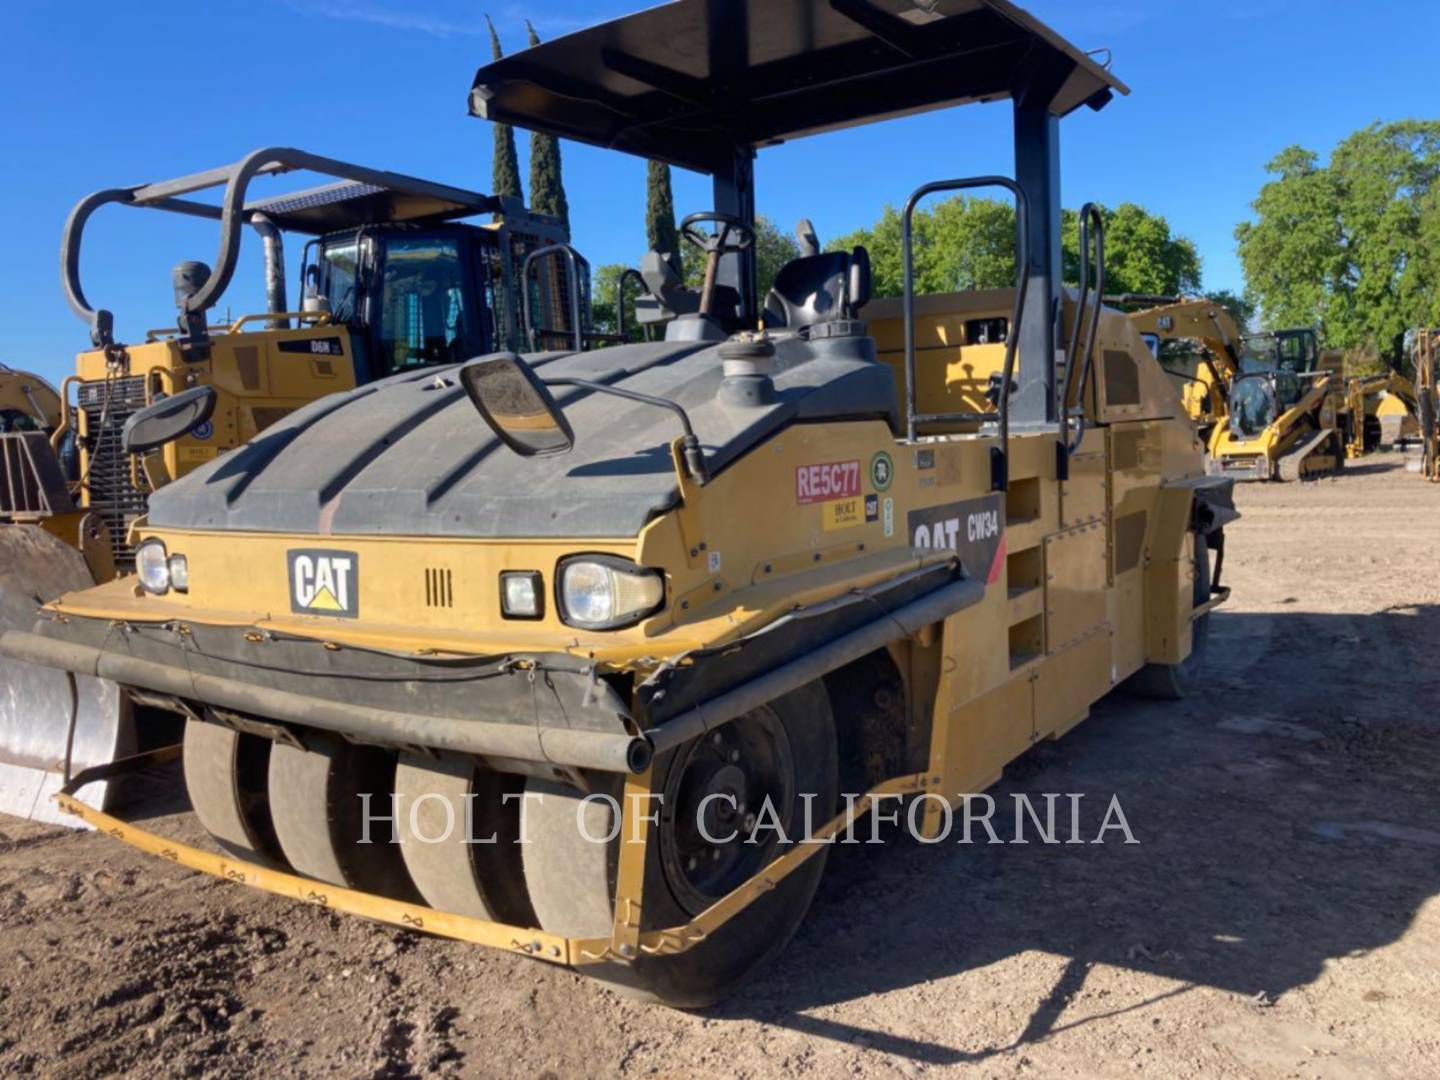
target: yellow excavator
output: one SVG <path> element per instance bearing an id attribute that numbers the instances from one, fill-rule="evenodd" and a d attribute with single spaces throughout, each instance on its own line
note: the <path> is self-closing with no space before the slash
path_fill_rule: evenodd
<path id="1" fill-rule="evenodd" d="M 131 533 L 155 490 L 255 438 L 299 408 L 335 393 L 501 349 L 584 336 L 577 293 L 589 274 L 556 220 L 529 213 L 516 199 L 503 199 L 287 148 L 264 148 L 230 165 L 171 180 L 95 192 L 76 205 L 65 226 L 61 258 L 62 285 L 71 309 L 89 326 L 91 343 L 58 393 L 42 380 L 0 371 L 0 627 L 29 625 L 40 603 L 131 571 L 135 562 Z M 81 677 L 74 689 L 53 671 L 0 659 L 0 676 L 10 693 L 0 697 L 0 811 L 58 821 L 48 797 L 59 785 L 63 768 L 101 764 L 133 746 L 132 703 L 109 681 Z M 85 229 L 93 214 L 113 204 L 218 221 L 222 237 L 215 266 L 183 261 L 172 273 L 177 322 L 129 343 L 117 339 L 113 314 L 92 304 L 80 276 Z M 236 273 L 243 234 L 253 229 L 263 243 L 267 310 L 212 327 L 209 318 Z M 248 198 L 253 180 L 288 173 L 319 175 L 334 182 L 267 198 Z M 287 297 L 284 237 L 302 236 L 300 292 L 293 304 Z M 175 438 L 156 439 L 141 414 L 155 408 L 184 421 Z M 79 709 L 73 739 L 55 719 L 71 713 L 72 693 Z M 219 188 L 218 203 L 195 195 Z M 105 799 L 103 783 L 90 793 Z"/>
<path id="2" fill-rule="evenodd" d="M 60 401 L 58 392 L 48 381 L 36 375 L 14 369 L 0 362 L 0 434 L 25 431 L 53 431 L 59 421 Z"/>
<path id="3" fill-rule="evenodd" d="M 1383 448 L 1399 445 L 1420 436 L 1417 393 L 1414 383 L 1398 370 L 1392 369 L 1383 374 L 1350 378 L 1346 383 L 1346 408 L 1342 417 L 1347 457 L 1354 459 Z"/>
<path id="4" fill-rule="evenodd" d="M 1341 470 L 1345 460 L 1345 437 L 1340 425 L 1346 402 L 1342 355 L 1336 352 L 1321 352 L 1313 329 L 1288 329 L 1244 337 L 1239 370 L 1231 380 L 1224 422 L 1214 425 L 1208 445 L 1210 473 L 1245 480 L 1293 481 L 1331 475 Z"/>
<path id="5" fill-rule="evenodd" d="M 1242 332 L 1226 308 L 1204 298 L 1149 296 L 1127 294 L 1105 298 L 1108 304 L 1130 312 L 1129 319 L 1167 373 L 1178 383 L 1183 403 L 1205 441 L 1215 426 L 1225 418 L 1229 384 L 1239 370 Z"/>

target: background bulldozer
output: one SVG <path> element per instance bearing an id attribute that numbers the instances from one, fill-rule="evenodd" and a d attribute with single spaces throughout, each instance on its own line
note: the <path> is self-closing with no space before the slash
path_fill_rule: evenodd
<path id="1" fill-rule="evenodd" d="M 266 148 L 231 165 L 173 180 L 97 192 L 77 204 L 65 226 L 61 259 L 62 285 L 71 308 L 90 328 L 91 343 L 58 393 L 38 379 L 0 370 L 0 619 L 5 627 L 27 625 L 41 602 L 133 570 L 132 525 L 144 515 L 152 492 L 254 438 L 304 404 L 360 385 L 557 335 L 585 340 L 575 299 L 589 272 L 553 220 L 527 212 L 515 199 L 502 199 L 286 148 Z M 64 771 L 102 763 L 134 746 L 133 702 L 109 682 L 81 677 L 76 683 L 41 668 L 0 660 L 0 675 L 10 692 L 0 699 L 0 811 L 54 818 L 49 798 Z M 215 219 L 222 231 L 216 265 L 182 262 L 173 273 L 177 323 L 129 344 L 116 339 L 112 312 L 92 306 L 79 274 L 86 226 L 94 212 L 109 204 Z M 212 327 L 208 317 L 233 281 L 243 234 L 252 229 L 263 242 L 267 310 Z M 136 455 L 126 447 L 126 431 L 145 410 L 205 388 L 207 408 L 176 438 Z M 247 197 L 253 180 L 293 171 L 339 178 L 331 184 L 264 199 Z M 285 235 L 304 238 L 296 300 L 287 299 Z M 218 187 L 219 203 L 199 201 L 193 195 Z M 104 784 L 90 793 L 103 802 Z"/>

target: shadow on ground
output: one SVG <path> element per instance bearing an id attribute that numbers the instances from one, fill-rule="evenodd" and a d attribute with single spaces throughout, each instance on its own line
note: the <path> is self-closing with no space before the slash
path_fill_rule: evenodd
<path id="1" fill-rule="evenodd" d="M 1015 794 L 1083 793 L 1082 837 L 1093 840 L 1112 794 L 1118 797 L 1138 845 L 1111 830 L 1103 845 L 922 846 L 901 836 L 881 847 L 836 847 L 813 912 L 774 970 L 713 1015 L 755 1019 L 935 1065 L 979 1060 L 1047 1037 L 1094 964 L 1130 967 L 1174 980 L 1175 987 L 1132 1010 L 1203 985 L 1268 1002 L 1319 977 L 1327 960 L 1383 946 L 1404 934 L 1418 908 L 1440 890 L 1439 718 L 1423 704 L 1439 701 L 1440 608 L 1400 608 L 1374 615 L 1216 613 L 1204 690 L 1181 704 L 1157 703 L 1114 694 L 1063 742 L 1042 744 L 1013 765 L 997 790 L 997 832 L 1014 836 L 1001 825 Z M 861 1029 L 813 1015 L 827 1006 L 976 969 L 1029 950 L 1066 958 L 1062 972 L 1014 1042 L 975 1052 Z"/>

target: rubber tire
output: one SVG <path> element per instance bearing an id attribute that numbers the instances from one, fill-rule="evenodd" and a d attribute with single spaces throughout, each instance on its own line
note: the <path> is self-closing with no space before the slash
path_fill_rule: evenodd
<path id="1" fill-rule="evenodd" d="M 704 1009 L 729 996 L 781 951 L 794 934 L 811 903 L 824 870 L 827 846 L 700 944 L 680 954 L 663 957 L 641 956 L 628 966 L 614 961 L 577 969 L 614 987 L 627 997 L 681 1009 Z M 524 853 L 527 885 L 542 929 L 566 936 L 610 936 L 619 844 L 590 844 L 580 836 L 575 815 L 582 798 L 577 791 L 534 779 L 527 783 L 527 793 L 547 796 L 543 801 L 525 798 L 522 814 L 527 842 Z M 769 703 L 785 728 L 796 770 L 795 794 L 815 793 L 813 821 L 818 826 L 838 804 L 838 757 L 833 713 L 822 683 L 815 682 Z M 664 877 L 654 832 L 647 846 L 642 924 L 645 930 L 671 928 L 687 923 L 694 916 L 680 905 Z M 586 807 L 591 835 L 604 835 L 612 824 L 609 805 L 597 799 Z M 674 752 L 654 763 L 653 791 L 664 791 L 669 767 L 676 759 Z"/>
<path id="2" fill-rule="evenodd" d="M 328 732 L 308 732 L 305 750 L 279 743 L 272 745 L 268 778 L 272 819 L 284 854 L 296 872 L 324 882 L 400 900 L 419 902 L 419 895 L 410 880 L 386 819 L 392 812 L 391 796 L 395 771 L 395 755 L 377 748 L 358 746 Z M 365 793 L 370 796 L 371 842 L 363 845 Z"/>
<path id="3" fill-rule="evenodd" d="M 1183 700 L 1199 685 L 1208 647 L 1210 616 L 1208 612 L 1192 623 L 1192 648 L 1189 656 L 1179 664 L 1148 664 L 1133 676 L 1126 685 L 1126 689 L 1141 696 L 1164 700 Z M 1195 538 L 1195 577 L 1192 601 L 1196 607 L 1210 601 L 1211 571 L 1208 542 L 1198 534 Z"/>
<path id="4" fill-rule="evenodd" d="M 527 894 L 519 844 L 521 777 L 478 769 L 470 756 L 450 753 L 433 756 L 403 753 L 397 763 L 395 785 L 399 810 L 397 825 L 405 867 L 424 901 L 438 910 L 520 926 L 534 926 L 536 918 Z M 453 826 L 448 839 L 442 839 L 447 823 Z M 481 842 L 493 836 L 495 843 Z"/>
<path id="5" fill-rule="evenodd" d="M 218 846 L 238 859 L 272 869 L 288 871 L 290 867 L 283 854 L 271 819 L 267 786 L 271 741 L 260 736 L 238 732 L 219 724 L 191 719 L 186 721 L 183 743 L 184 779 L 191 803 L 198 819 Z"/>

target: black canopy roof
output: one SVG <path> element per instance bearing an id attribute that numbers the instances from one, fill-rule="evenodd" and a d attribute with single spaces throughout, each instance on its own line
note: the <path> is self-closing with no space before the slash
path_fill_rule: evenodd
<path id="1" fill-rule="evenodd" d="M 705 173 L 727 169 L 736 151 L 750 151 L 800 136 L 966 103 L 1007 99 L 1034 85 L 1046 86 L 1050 110 L 1060 117 L 1086 104 L 1098 109 L 1128 88 L 1092 59 L 1008 0 L 679 0 L 551 41 L 483 67 L 477 73 L 469 102 L 473 115 L 642 155 Z"/>
<path id="2" fill-rule="evenodd" d="M 221 220 L 224 207 L 183 197 L 220 186 L 227 189 L 225 199 L 238 198 L 240 215 L 246 220 L 262 214 L 283 230 L 316 235 L 383 223 L 434 222 L 522 208 L 505 206 L 499 198 L 401 174 L 328 158 L 291 148 L 260 149 L 236 163 L 179 178 L 113 191 L 107 200 Z M 253 201 L 244 196 L 253 177 L 278 175 L 300 170 L 340 178 L 338 182 Z"/>

